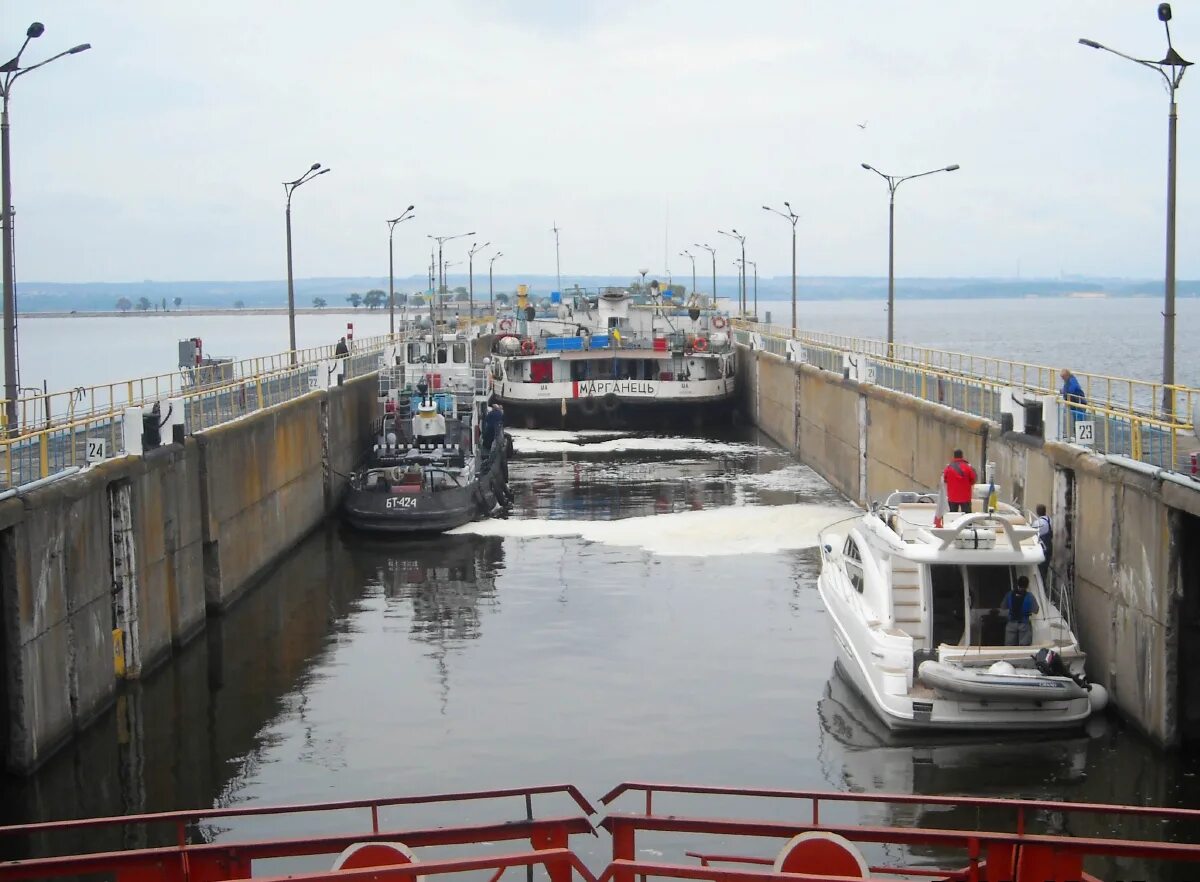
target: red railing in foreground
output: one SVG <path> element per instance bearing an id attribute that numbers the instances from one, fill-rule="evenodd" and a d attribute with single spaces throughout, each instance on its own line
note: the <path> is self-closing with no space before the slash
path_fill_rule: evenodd
<path id="1" fill-rule="evenodd" d="M 1026 832 L 1033 812 L 1080 813 L 1161 822 L 1178 820 L 1200 835 L 1199 810 L 967 797 L 844 793 L 756 788 L 703 787 L 627 781 L 600 799 L 606 806 L 628 792 L 644 795 L 645 813 L 611 813 L 600 823 L 612 836 L 612 857 L 597 875 L 569 848 L 570 835 L 595 832 L 589 818 L 595 810 L 574 786 L 564 785 L 270 807 L 250 806 L 39 823 L 0 828 L 0 838 L 138 825 L 168 825 L 176 844 L 102 852 L 57 855 L 0 863 L 0 881 L 102 874 L 121 882 L 209 882 L 249 878 L 255 861 L 318 855 L 335 855 L 354 843 L 399 841 L 418 849 L 526 841 L 528 849 L 448 858 L 425 851 L 417 863 L 352 870 L 325 869 L 286 878 L 304 880 L 393 880 L 407 882 L 452 874 L 474 873 L 487 882 L 500 882 L 509 870 L 522 868 L 530 880 L 536 867 L 552 882 L 644 882 L 651 877 L 718 882 L 849 882 L 844 877 L 775 872 L 773 858 L 703 850 L 683 852 L 699 862 L 692 864 L 638 860 L 638 835 L 666 833 L 696 837 L 707 845 L 735 836 L 785 841 L 810 830 L 838 834 L 853 843 L 883 843 L 936 849 L 962 863 L 949 867 L 872 865 L 867 868 L 872 880 L 900 876 L 972 882 L 1042 882 L 1091 879 L 1083 869 L 1084 857 L 1133 858 L 1200 865 L 1200 844 L 1103 836 L 1068 836 Z M 832 803 L 937 806 L 1011 812 L 1013 830 L 973 830 L 822 822 L 821 805 Z M 278 818 L 281 833 L 289 828 L 287 818 L 314 812 L 368 811 L 369 821 L 360 832 L 240 841 L 224 836 L 216 841 L 188 842 L 190 826 L 210 819 L 243 817 Z M 382 807 L 521 798 L 523 806 L 515 819 L 434 827 L 396 828 L 380 823 Z M 654 794 L 675 794 L 693 811 L 707 796 L 810 801 L 810 810 L 803 819 L 720 818 L 701 815 L 654 814 Z M 582 814 L 534 818 L 534 795 L 565 794 Z"/>

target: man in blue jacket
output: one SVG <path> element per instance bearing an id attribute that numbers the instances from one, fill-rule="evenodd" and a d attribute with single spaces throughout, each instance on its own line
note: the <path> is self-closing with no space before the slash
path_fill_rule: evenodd
<path id="1" fill-rule="evenodd" d="M 1028 576 L 1021 575 L 1017 579 L 1015 590 L 1010 590 L 1005 596 L 1002 602 L 1002 608 L 1006 610 L 1008 615 L 1005 636 L 1005 646 L 1029 646 L 1032 641 L 1032 627 L 1029 619 L 1031 615 L 1039 612 L 1039 606 L 1035 597 L 1028 592 Z"/>
<path id="2" fill-rule="evenodd" d="M 1069 369 L 1063 368 L 1060 373 L 1063 384 L 1061 390 L 1061 394 L 1068 404 L 1083 405 L 1087 403 L 1083 390 L 1078 380 Z M 1069 408 L 1072 418 L 1071 429 L 1075 422 L 1086 419 L 1086 413 L 1083 407 L 1073 407 Z"/>

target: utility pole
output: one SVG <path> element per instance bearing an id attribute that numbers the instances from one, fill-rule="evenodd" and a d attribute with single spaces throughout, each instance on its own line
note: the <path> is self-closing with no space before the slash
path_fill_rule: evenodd
<path id="1" fill-rule="evenodd" d="M 562 288 L 561 283 L 561 270 L 560 259 L 559 236 L 560 228 L 558 228 L 555 220 L 552 229 L 555 235 L 556 249 L 556 278 L 557 290 L 561 293 Z"/>

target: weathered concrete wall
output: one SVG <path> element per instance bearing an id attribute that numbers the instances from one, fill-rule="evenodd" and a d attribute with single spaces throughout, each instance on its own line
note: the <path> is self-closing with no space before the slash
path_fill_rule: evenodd
<path id="1" fill-rule="evenodd" d="M 198 434 L 205 568 L 206 601 L 210 610 L 217 611 L 231 603 L 262 571 L 324 518 L 327 506 L 322 463 L 323 443 L 323 410 L 327 405 L 327 394 L 316 392 Z"/>
<path id="2" fill-rule="evenodd" d="M 4 670 L 7 711 L 7 763 L 18 768 L 32 768 L 107 705 L 114 691 L 111 630 L 112 624 L 109 571 L 110 542 L 106 479 L 95 471 L 51 485 L 3 503 L 1 582 L 3 588 Z"/>
<path id="3" fill-rule="evenodd" d="M 1054 568 L 1074 582 L 1077 633 L 1089 657 L 1089 674 L 1110 689 L 1113 701 L 1128 718 L 1159 743 L 1171 746 L 1179 742 L 1178 671 L 1180 629 L 1177 620 L 1182 590 L 1200 590 L 1180 584 L 1179 515 L 1200 513 L 1200 491 L 1147 476 L 1071 446 L 999 431 L 1001 427 L 942 406 L 783 359 L 771 353 L 740 349 L 743 407 L 773 439 L 791 449 L 847 496 L 864 504 L 896 489 L 934 489 L 953 450 L 959 447 L 978 468 L 986 461 L 996 462 L 998 483 L 1015 503 L 1030 512 L 1039 502 L 1047 505 L 1055 524 Z"/>
<path id="4" fill-rule="evenodd" d="M 114 629 L 121 623 L 129 676 L 141 676 L 171 657 L 172 652 L 204 627 L 205 611 L 220 612 L 326 517 L 338 500 L 345 478 L 370 440 L 378 380 L 372 375 L 316 392 L 139 456 L 110 461 L 0 504 L 0 765 L 21 773 L 32 770 L 106 708 L 118 692 L 120 681 L 114 665 Z M 134 572 L 131 582 L 137 617 L 119 622 L 114 598 L 119 592 L 118 566 L 114 560 L 114 495 L 128 488 Z"/>

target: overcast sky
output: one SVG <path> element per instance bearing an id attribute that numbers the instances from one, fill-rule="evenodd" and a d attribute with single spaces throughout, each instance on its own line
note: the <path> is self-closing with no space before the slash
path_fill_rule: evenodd
<path id="1" fill-rule="evenodd" d="M 764 277 L 791 272 L 788 224 L 760 207 L 788 200 L 799 213 L 799 272 L 808 275 L 886 275 L 887 189 L 861 162 L 901 175 L 960 162 L 962 170 L 905 183 L 897 194 L 897 275 L 1057 276 L 1060 272 L 1153 278 L 1162 275 L 1168 97 L 1157 74 L 1075 42 L 1082 35 L 1142 57 L 1161 57 L 1166 41 L 1150 0 L 958 2 L 707 0 L 436 0 L 142 2 L 56 3 L 5 0 L 0 5 L 0 56 L 15 54 L 30 20 L 47 26 L 22 59 L 29 64 L 86 40 L 95 47 L 18 80 L 11 103 L 18 277 L 30 281 L 267 279 L 285 276 L 283 182 L 318 160 L 334 170 L 297 191 L 293 214 L 297 277 L 386 274 L 388 218 L 415 202 L 417 219 L 396 229 L 397 275 L 420 273 L 429 261 L 428 234 L 476 233 L 503 248 L 506 272 L 554 273 L 553 221 L 561 227 L 563 274 L 663 272 L 665 252 L 676 275 L 691 267 L 677 252 L 699 241 L 718 247 L 718 272 L 731 275 L 735 244 L 715 231 L 736 226 Z M 1200 73 L 1180 90 L 1179 272 L 1200 277 L 1200 159 Z M 1177 2 L 1172 34 L 1182 55 L 1200 60 L 1200 4 Z M 466 259 L 462 243 L 451 244 L 448 259 Z"/>

